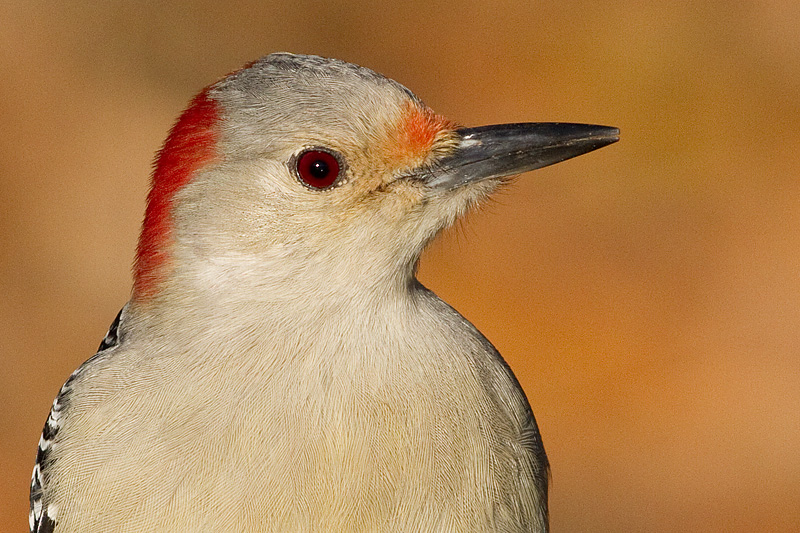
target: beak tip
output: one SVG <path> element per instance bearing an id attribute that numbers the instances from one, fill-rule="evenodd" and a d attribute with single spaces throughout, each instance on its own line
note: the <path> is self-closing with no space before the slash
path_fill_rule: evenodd
<path id="1" fill-rule="evenodd" d="M 620 132 L 619 128 L 606 126 L 595 126 L 596 129 L 583 140 L 587 143 L 587 146 L 592 146 L 591 150 L 597 149 L 618 142 L 620 139 Z"/>
<path id="2" fill-rule="evenodd" d="M 608 141 L 608 145 L 619 141 L 620 135 L 620 129 L 616 127 L 603 127 L 605 130 L 603 137 Z"/>

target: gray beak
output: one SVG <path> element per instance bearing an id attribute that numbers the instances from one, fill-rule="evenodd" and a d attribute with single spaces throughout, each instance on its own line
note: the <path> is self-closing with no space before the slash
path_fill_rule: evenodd
<path id="1" fill-rule="evenodd" d="M 566 123 L 520 123 L 457 129 L 461 141 L 454 151 L 435 162 L 422 178 L 431 189 L 450 190 L 466 184 L 490 178 L 498 178 L 522 173 L 557 163 L 597 149 L 619 140 L 619 130 L 613 127 Z"/>

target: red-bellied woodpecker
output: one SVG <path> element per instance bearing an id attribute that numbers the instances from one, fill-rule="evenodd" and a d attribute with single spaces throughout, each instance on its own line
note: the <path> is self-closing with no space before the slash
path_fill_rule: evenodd
<path id="1" fill-rule="evenodd" d="M 521 387 L 495 348 L 468 321 L 415 280 L 415 269 L 421 252 L 436 234 L 514 175 L 573 157 L 617 141 L 618 129 L 599 126 L 547 123 L 460 128 L 430 110 L 406 88 L 367 69 L 319 57 L 273 53 L 203 90 L 179 119 L 158 155 L 136 259 L 133 296 L 117 317 L 96 354 L 70 376 L 54 402 L 42 436 L 32 479 L 30 525 L 34 532 L 145 532 L 546 531 L 548 464 L 534 417 Z"/>

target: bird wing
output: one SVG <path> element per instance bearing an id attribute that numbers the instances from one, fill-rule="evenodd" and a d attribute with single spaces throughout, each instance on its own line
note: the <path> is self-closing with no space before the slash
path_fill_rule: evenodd
<path id="1" fill-rule="evenodd" d="M 100 345 L 96 354 L 74 371 L 62 386 L 54 401 L 41 435 L 38 446 L 37 455 L 31 479 L 30 498 L 29 527 L 31 533 L 55 533 L 57 524 L 56 520 L 57 508 L 49 502 L 47 491 L 48 472 L 55 461 L 51 453 L 61 427 L 63 410 L 68 403 L 74 381 L 94 360 L 119 344 L 119 326 L 125 307 L 117 315 Z"/>

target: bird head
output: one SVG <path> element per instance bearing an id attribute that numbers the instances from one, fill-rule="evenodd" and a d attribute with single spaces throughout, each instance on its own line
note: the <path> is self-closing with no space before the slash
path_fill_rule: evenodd
<path id="1" fill-rule="evenodd" d="M 364 288 L 398 287 L 409 282 L 422 249 L 433 237 L 513 175 L 568 159 L 617 141 L 618 130 L 609 127 L 568 124 L 514 124 L 464 129 L 435 113 L 405 87 L 370 70 L 337 60 L 281 53 L 266 56 L 203 90 L 178 120 L 157 158 L 135 268 L 134 301 L 146 303 L 187 287 L 221 295 L 221 288 L 240 287 L 239 297 L 306 298 Z"/>

